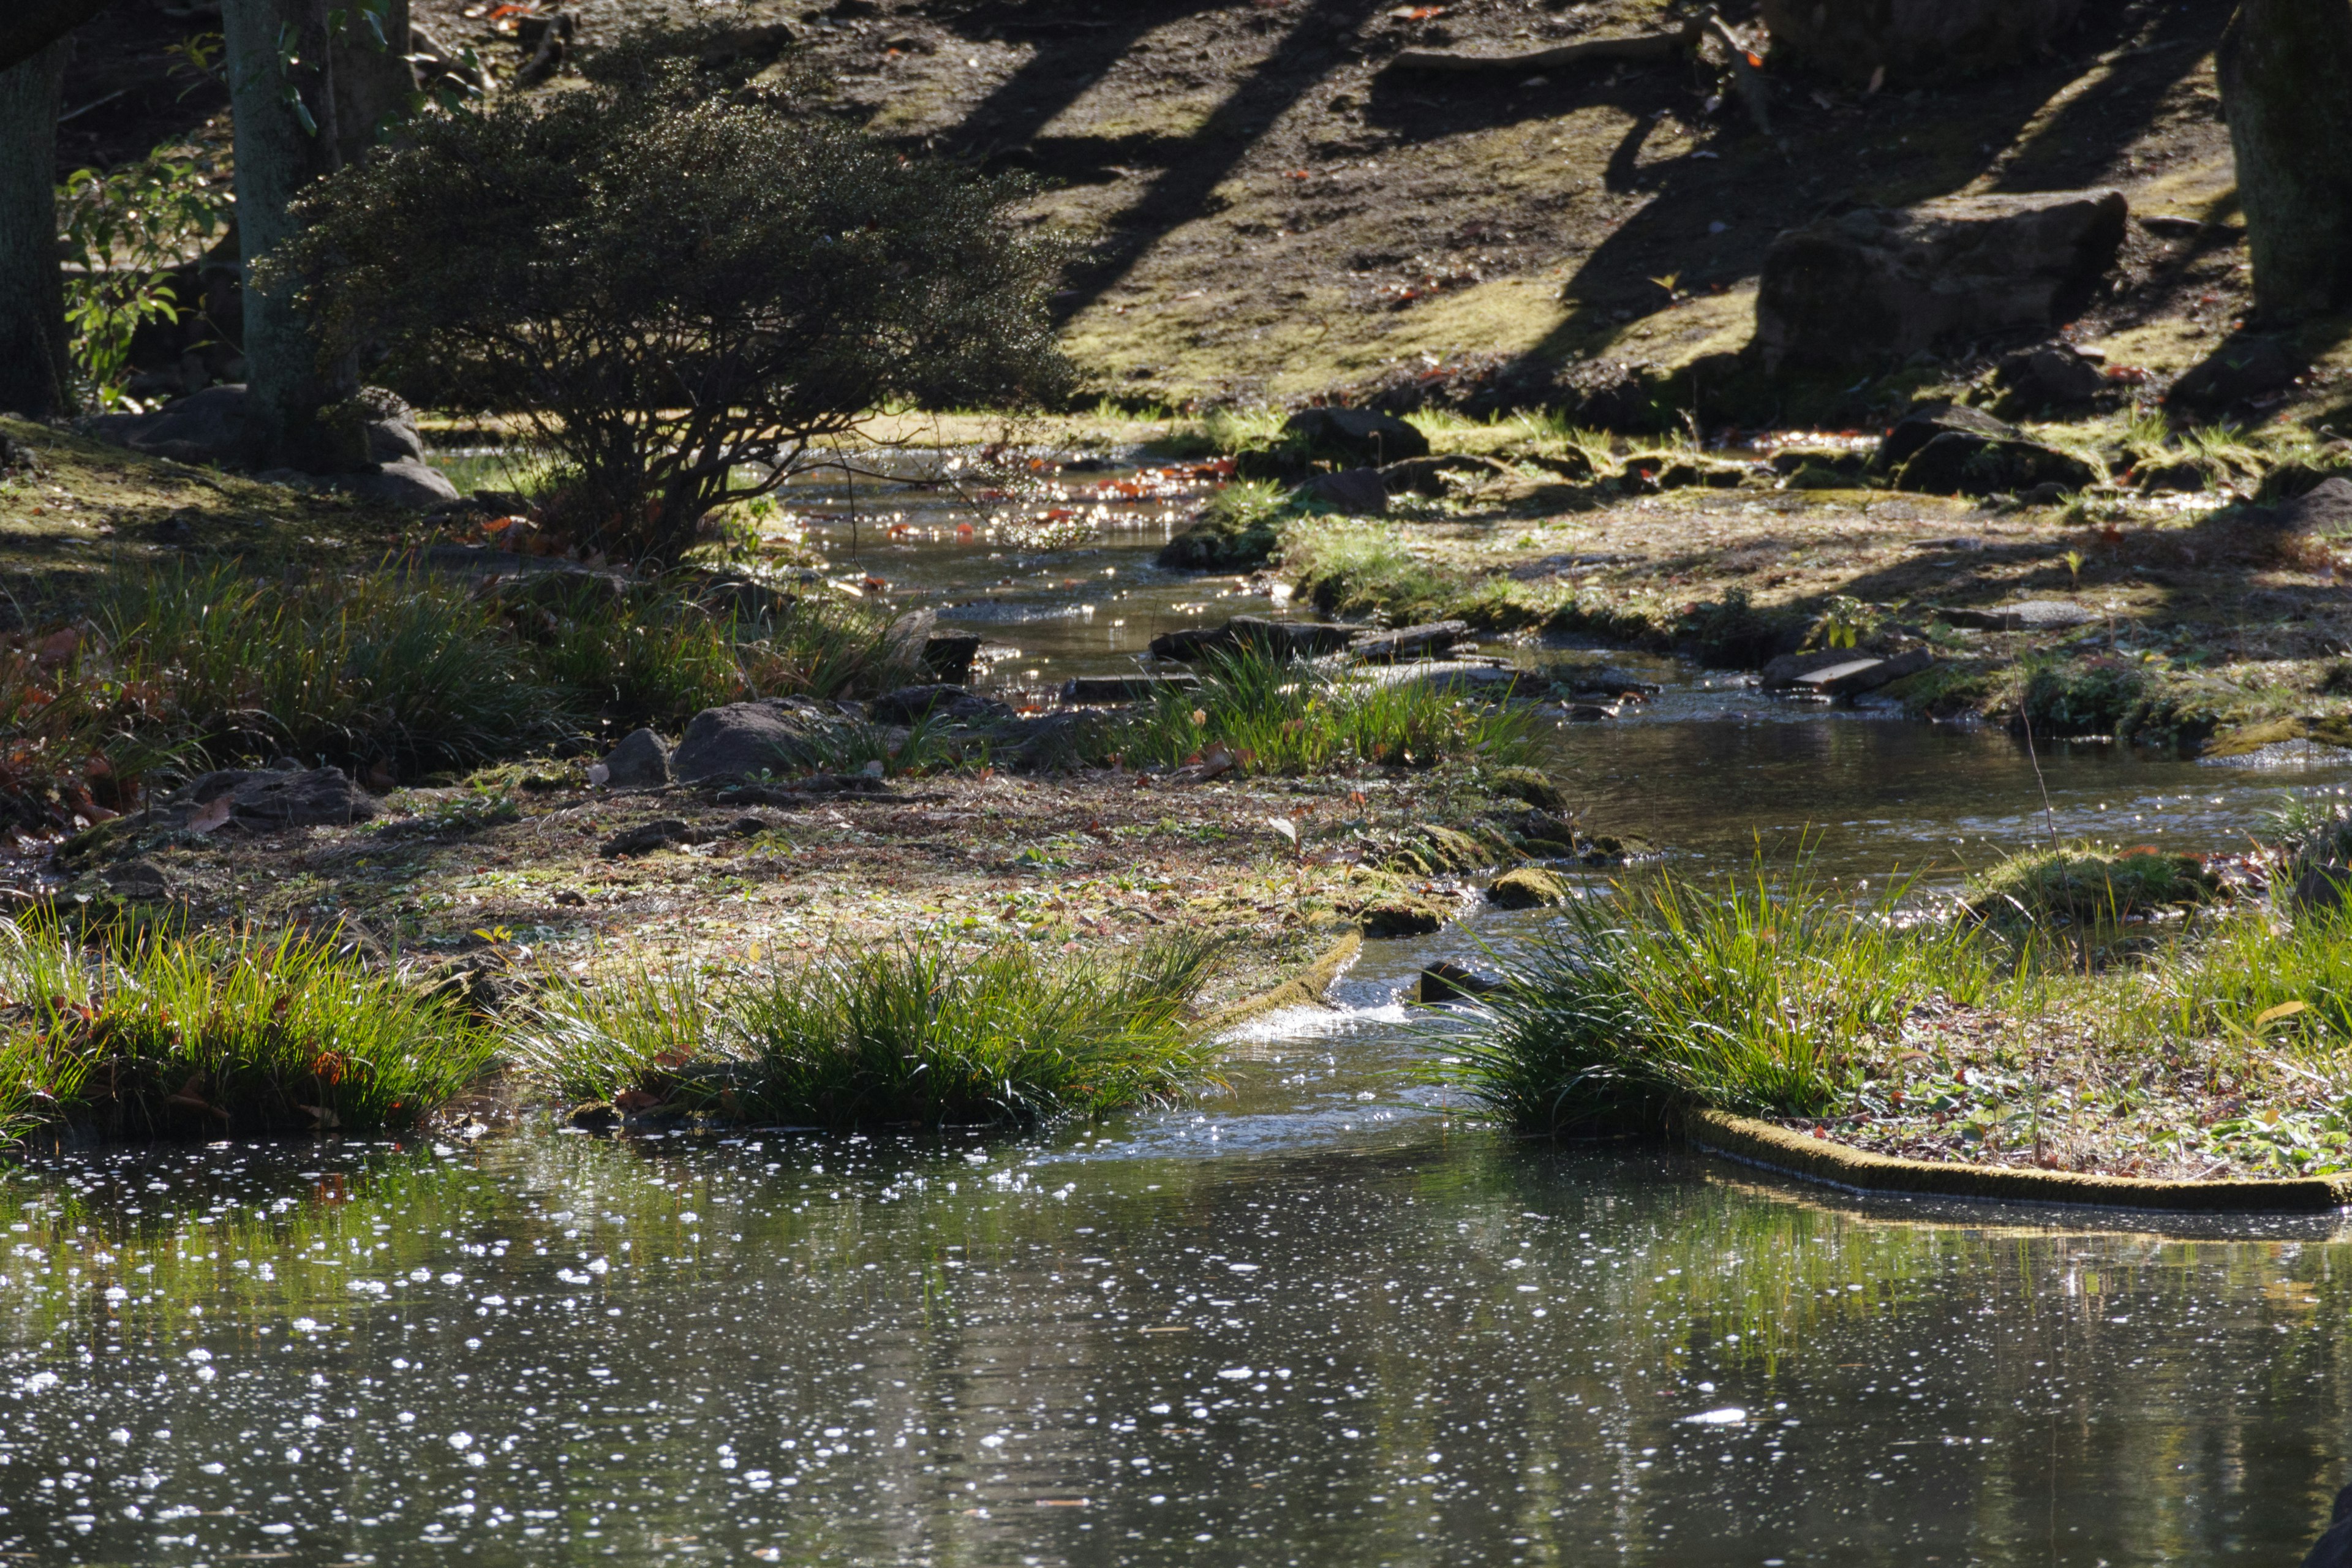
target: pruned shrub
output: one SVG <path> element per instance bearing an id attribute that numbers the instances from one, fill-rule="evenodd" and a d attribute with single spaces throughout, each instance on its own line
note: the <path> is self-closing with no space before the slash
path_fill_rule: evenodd
<path id="1" fill-rule="evenodd" d="M 750 87 L 709 96 L 684 60 L 554 95 L 420 118 L 406 146 L 345 168 L 299 204 L 306 229 L 263 287 L 297 287 L 333 345 L 383 353 L 376 376 L 417 399 L 458 411 L 520 413 L 561 466 L 541 521 L 577 546 L 630 561 L 677 561 L 712 509 L 770 492 L 886 405 L 1011 405 L 1060 397 L 1071 379 L 1045 310 L 1055 247 L 1022 232 L 1010 211 L 1018 187 L 887 149 L 856 131 L 800 121 L 786 97 Z"/>

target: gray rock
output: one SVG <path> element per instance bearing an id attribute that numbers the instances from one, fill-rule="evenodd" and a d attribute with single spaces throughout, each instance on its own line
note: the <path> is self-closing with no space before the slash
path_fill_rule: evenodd
<path id="1" fill-rule="evenodd" d="M 446 475 L 418 459 L 380 462 L 373 469 L 333 476 L 324 482 L 335 489 L 363 499 L 399 506 L 427 509 L 459 499 L 459 493 Z"/>
<path id="2" fill-rule="evenodd" d="M 1939 609 L 1936 613 L 1950 626 L 1970 629 L 2004 631 L 2025 630 L 2063 630 L 2084 625 L 2097 618 L 2092 611 L 2069 602 L 2035 600 L 1994 606 L 1988 609 L 1958 608 Z"/>
<path id="3" fill-rule="evenodd" d="M 804 699 L 773 698 L 704 710 L 694 717 L 670 757 L 671 774 L 681 783 L 698 784 L 808 768 L 819 764 L 837 749 L 834 743 L 845 723 L 837 714 Z"/>
<path id="4" fill-rule="evenodd" d="M 1413 426 L 1395 416 L 1369 410 L 1338 407 L 1316 407 L 1300 410 L 1285 421 L 1284 433 L 1299 440 L 1312 457 L 1334 459 L 1353 467 L 1379 468 L 1388 464 L 1429 455 L 1428 439 Z"/>
<path id="5" fill-rule="evenodd" d="M 369 423 L 366 426 L 370 458 L 380 465 L 410 462 L 422 465 L 425 462 L 425 451 L 412 414 L 403 414 Z"/>
<path id="6" fill-rule="evenodd" d="M 2045 331 L 2081 309 L 2115 260 L 2126 229 L 2128 205 L 2118 191 L 2095 190 L 2030 195 L 1952 197 L 1906 209 L 1863 208 L 1784 233 L 1769 247 L 1763 265 L 1755 341 L 1768 372 L 1788 367 L 1834 370 L 1904 358 L 1942 343 L 1971 342 L 2017 331 Z"/>
<path id="7" fill-rule="evenodd" d="M 1795 689 L 1811 691 L 1829 698 L 1848 698 L 1869 692 L 1932 667 L 1933 656 L 1921 649 L 1886 658 L 1848 652 L 1841 661 L 1814 668 L 1796 677 L 1790 684 Z"/>
<path id="8" fill-rule="evenodd" d="M 2352 1568 L 2352 1486 L 2347 1486 L 2337 1494 L 2332 1508 L 2329 1525 L 2303 1561 L 2302 1568 Z"/>
<path id="9" fill-rule="evenodd" d="M 1465 621 L 1447 620 L 1390 631 L 1360 635 L 1351 641 L 1349 651 L 1365 661 L 1384 662 L 1439 654 L 1471 637 L 1471 629 Z"/>
<path id="10" fill-rule="evenodd" d="M 1265 563 L 1280 540 L 1277 519 L 1262 516 L 1246 521 L 1208 513 L 1170 540 L 1156 557 L 1160 565 L 1175 569 L 1214 571 L 1245 570 Z"/>
<path id="11" fill-rule="evenodd" d="M 120 898 L 137 900 L 152 900 L 165 898 L 171 889 L 169 880 L 163 869 L 149 860 L 140 859 L 112 867 L 100 873 L 100 879 L 109 890 Z"/>
<path id="12" fill-rule="evenodd" d="M 1337 652 L 1348 647 L 1362 628 L 1340 624 L 1274 621 L 1259 617 L 1237 616 L 1214 628 L 1192 628 L 1159 635 L 1149 647 L 1155 657 L 1190 662 L 1215 654 L 1226 654 L 1247 647 L 1285 658 L 1302 658 Z"/>
<path id="13" fill-rule="evenodd" d="M 1425 967 L 1418 976 L 1417 999 L 1423 1005 L 1471 1000 L 1500 989 L 1505 983 L 1498 979 L 1481 975 L 1461 964 L 1441 960 Z"/>
<path id="14" fill-rule="evenodd" d="M 184 794 L 184 802 L 198 807 L 210 805 L 226 795 L 230 800 L 229 821 L 256 830 L 310 826 L 338 826 L 371 819 L 378 814 L 378 804 L 338 767 L 295 771 L 220 770 L 199 776 Z"/>
<path id="15" fill-rule="evenodd" d="M 2011 441 L 2025 439 L 2021 430 L 1979 409 L 1961 405 L 1937 402 L 1911 408 L 1887 430 L 1871 463 L 1881 472 L 1894 473 L 1941 435 L 1966 434 L 1988 440 Z"/>
<path id="16" fill-rule="evenodd" d="M 1380 472 L 1369 468 L 1352 468 L 1337 472 L 1317 475 L 1294 492 L 1303 501 L 1328 507 L 1350 515 L 1366 516 L 1385 515 L 1390 496 Z"/>
<path id="17" fill-rule="evenodd" d="M 2298 532 L 2336 533 L 2352 531 L 2352 481 L 2340 477 L 2326 479 L 2304 494 L 2267 510 L 2275 525 Z"/>
<path id="18" fill-rule="evenodd" d="M 648 728 L 640 728 L 624 738 L 601 762 L 607 770 L 606 787 L 620 789 L 657 787 L 670 782 L 669 752 L 658 734 Z"/>
<path id="19" fill-rule="evenodd" d="M 911 725 L 927 718 L 965 723 L 988 723 L 1012 718 L 1014 710 L 1003 701 L 971 692 L 961 685 L 937 684 L 901 688 L 874 700 L 869 716 L 879 724 Z"/>
<path id="20" fill-rule="evenodd" d="M 107 415 L 87 420 L 84 426 L 91 436 L 142 452 L 194 464 L 235 462 L 244 454 L 247 438 L 247 388 L 241 384 L 215 385 L 173 400 L 157 411 L 142 415 Z"/>
<path id="21" fill-rule="evenodd" d="M 1113 704 L 1151 700 L 1164 690 L 1187 690 L 1198 689 L 1198 679 L 1188 672 L 1149 675 L 1076 677 L 1065 681 L 1060 689 L 1060 700 L 1065 705 Z"/>
<path id="22" fill-rule="evenodd" d="M 2177 381 L 2165 398 L 2168 405 L 2214 412 L 2288 390 L 2308 366 L 2308 361 L 2285 341 L 2268 337 L 2239 337 L 2226 342 Z"/>
<path id="23" fill-rule="evenodd" d="M 695 830 L 680 819 L 661 819 L 616 834 L 601 847 L 600 853 L 606 858 L 615 858 L 646 854 L 675 843 L 696 842 Z"/>
<path id="24" fill-rule="evenodd" d="M 2070 344 L 2062 342 L 2023 351 L 2010 356 L 1996 369 L 1995 379 L 2008 404 L 2022 413 L 2087 404 L 2108 388 L 2104 366 Z"/>
<path id="25" fill-rule="evenodd" d="M 2086 488 L 2097 481 L 2097 472 L 2081 458 L 2025 439 L 1991 439 L 1957 430 L 1937 436 L 1894 475 L 1896 489 L 1921 494 L 1984 496 L 2027 491 L 2052 486 L 2046 494 L 2055 495 Z"/>
<path id="26" fill-rule="evenodd" d="M 1801 679 L 1815 672 L 1871 657 L 1850 649 L 1816 649 L 1780 656 L 1769 660 L 1760 672 L 1759 682 L 1764 690 L 1782 690 L 1795 688 Z"/>
<path id="27" fill-rule="evenodd" d="M 1763 0 L 1762 11 L 1778 57 L 1783 47 L 1808 67 L 1857 84 L 1868 84 L 1882 68 L 1894 82 L 1948 77 L 2021 63 L 2042 56 L 2079 13 L 2082 0 Z"/>

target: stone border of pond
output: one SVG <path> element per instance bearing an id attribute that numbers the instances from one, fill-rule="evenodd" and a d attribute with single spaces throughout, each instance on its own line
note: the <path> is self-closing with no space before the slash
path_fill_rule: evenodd
<path id="1" fill-rule="evenodd" d="M 1255 1018 L 1290 1006 L 1321 1005 L 1328 991 L 1361 953 L 1365 937 L 1360 931 L 1349 931 L 1291 978 L 1265 991 L 1231 1004 L 1212 1016 L 1201 1027 L 1203 1037 L 1218 1036 Z"/>
<path id="2" fill-rule="evenodd" d="M 1685 1111 L 1680 1128 L 1685 1138 L 1697 1149 L 1811 1181 L 1864 1193 L 2182 1212 L 2319 1213 L 2352 1205 L 2352 1175 L 2272 1180 L 2169 1180 L 1911 1160 L 1851 1148 L 1823 1135 L 1809 1134 L 1749 1118 L 1703 1109 Z"/>

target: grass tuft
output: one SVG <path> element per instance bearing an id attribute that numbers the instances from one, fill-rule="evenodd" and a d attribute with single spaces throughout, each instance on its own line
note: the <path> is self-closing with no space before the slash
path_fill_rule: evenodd
<path id="1" fill-rule="evenodd" d="M 650 973 L 555 992 L 538 1005 L 518 1041 L 526 1068 L 570 1098 L 658 1104 L 740 1120 L 850 1126 L 992 1122 L 1030 1124 L 1061 1114 L 1098 1114 L 1141 1102 L 1171 1100 L 1204 1077 L 1211 1049 L 1187 1023 L 1186 1007 L 1217 960 L 1216 943 L 1190 936 L 1162 942 L 1121 961 L 1067 961 L 1014 942 L 966 960 L 945 943 L 914 941 L 897 948 L 830 955 L 802 970 L 773 970 L 709 984 L 688 975 Z"/>
<path id="2" fill-rule="evenodd" d="M 2070 847 L 2024 851 L 2009 857 L 1973 880 L 1969 890 L 1968 909 L 1974 917 L 2001 927 L 2065 924 L 2087 928 L 2117 927 L 2134 917 L 2210 903 L 2221 895 L 2220 880 L 2199 858 L 2144 847 L 2114 853 L 2079 843 Z"/>

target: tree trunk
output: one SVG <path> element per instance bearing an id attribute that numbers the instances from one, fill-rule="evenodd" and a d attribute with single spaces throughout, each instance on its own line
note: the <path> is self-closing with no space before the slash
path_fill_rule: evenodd
<path id="1" fill-rule="evenodd" d="M 322 474 L 356 468 L 365 462 L 364 433 L 356 421 L 333 418 L 327 411 L 356 392 L 356 376 L 351 365 L 323 363 L 319 341 L 285 286 L 267 294 L 251 284 L 253 267 L 299 229 L 288 206 L 307 185 L 340 167 L 336 103 L 325 0 L 226 0 L 223 9 L 234 127 L 237 223 L 246 285 L 243 290 L 243 350 L 248 364 L 247 458 L 260 467 L 288 466 Z M 281 37 L 291 49 L 291 59 L 280 56 Z"/>
<path id="2" fill-rule="evenodd" d="M 62 76 L 72 45 L 60 37 L 22 62 L 0 73 L 0 408 L 32 418 L 47 419 L 74 412 L 55 206 L 56 131 Z"/>
<path id="3" fill-rule="evenodd" d="M 382 23 L 384 43 L 381 47 L 356 7 L 346 9 L 347 25 L 334 40 L 332 60 L 341 157 L 348 165 L 381 142 L 387 128 L 406 117 L 417 89 L 414 68 L 407 62 L 411 23 L 409 0 L 387 0 Z"/>
<path id="4" fill-rule="evenodd" d="M 29 59 L 111 4 L 111 0 L 8 0 L 4 14 L 0 14 L 0 70 L 12 68 Z"/>
<path id="5" fill-rule="evenodd" d="M 2257 310 L 2264 317 L 2292 318 L 2326 311 L 2352 300 L 2352 4 L 2345 0 L 2245 0 L 2223 34 L 2217 55 L 2217 71 L 2235 156 L 2240 203 L 2248 228 Z"/>

